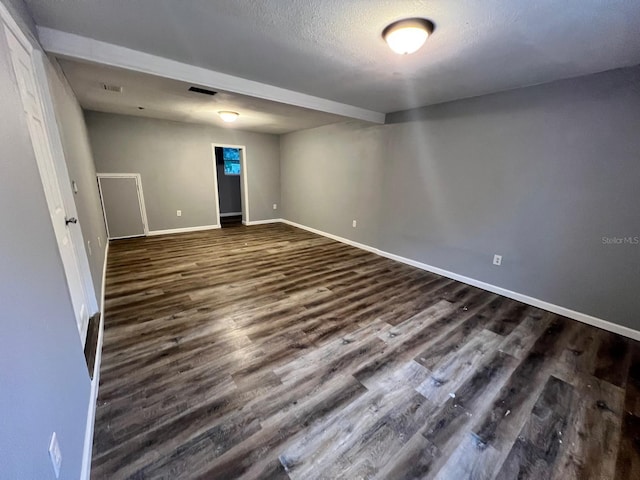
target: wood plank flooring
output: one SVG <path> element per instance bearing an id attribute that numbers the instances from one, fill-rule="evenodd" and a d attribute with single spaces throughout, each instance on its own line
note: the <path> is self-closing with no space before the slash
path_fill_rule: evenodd
<path id="1" fill-rule="evenodd" d="M 276 224 L 111 242 L 107 274 L 104 342 L 91 474 L 93 479 L 416 479 L 640 479 L 640 348 L 639 343 L 283 224 Z"/>

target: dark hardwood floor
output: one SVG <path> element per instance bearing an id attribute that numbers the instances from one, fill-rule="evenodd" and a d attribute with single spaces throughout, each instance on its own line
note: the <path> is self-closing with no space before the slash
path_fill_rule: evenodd
<path id="1" fill-rule="evenodd" d="M 416 479 L 640 479 L 640 345 L 633 341 L 283 224 L 275 224 L 112 242 L 107 273 L 104 345 L 91 474 L 94 479 L 198 478 L 207 479 Z"/>

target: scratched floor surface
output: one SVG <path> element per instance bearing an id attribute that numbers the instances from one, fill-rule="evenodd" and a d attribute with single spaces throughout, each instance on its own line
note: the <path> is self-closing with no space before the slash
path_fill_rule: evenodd
<path id="1" fill-rule="evenodd" d="M 107 275 L 104 348 L 93 452 L 92 479 L 200 478 L 207 479 L 460 479 L 640 479 L 640 345 L 632 340 L 282 224 L 276 224 L 111 242 Z"/>

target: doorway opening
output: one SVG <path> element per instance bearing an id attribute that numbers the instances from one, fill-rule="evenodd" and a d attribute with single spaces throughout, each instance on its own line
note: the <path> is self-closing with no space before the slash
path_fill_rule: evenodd
<path id="1" fill-rule="evenodd" d="M 213 144 L 214 158 L 214 174 L 218 217 L 220 227 L 225 228 L 239 226 L 248 222 L 248 215 L 246 157 L 246 150 L 244 146 L 236 145 L 227 145 Z"/>

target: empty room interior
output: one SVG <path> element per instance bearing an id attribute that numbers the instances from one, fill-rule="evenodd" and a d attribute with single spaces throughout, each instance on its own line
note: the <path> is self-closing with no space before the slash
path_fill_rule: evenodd
<path id="1" fill-rule="evenodd" d="M 0 479 L 346 479 L 568 479 L 640 479 L 640 2 L 630 0 L 488 1 L 193 0 L 0 0 L 0 194 L 4 234 L 0 235 Z"/>

